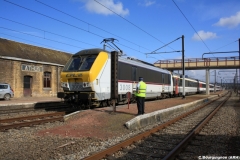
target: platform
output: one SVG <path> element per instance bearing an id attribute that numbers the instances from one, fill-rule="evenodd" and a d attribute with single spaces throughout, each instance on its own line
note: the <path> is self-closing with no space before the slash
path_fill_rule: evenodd
<path id="1" fill-rule="evenodd" d="M 99 127 L 103 127 L 107 124 L 102 124 L 102 122 L 107 122 L 108 127 L 116 125 L 116 121 L 120 126 L 118 127 L 124 126 L 128 129 L 138 129 L 147 125 L 158 122 L 178 111 L 183 111 L 194 105 L 196 105 L 208 102 L 211 99 L 215 98 L 224 93 L 225 92 L 218 92 L 216 93 L 211 93 L 210 95 L 196 94 L 198 95 L 186 96 L 185 100 L 181 98 L 183 97 L 178 97 L 166 99 L 150 101 L 145 101 L 145 114 L 143 115 L 137 116 L 137 107 L 136 103 L 116 106 L 116 112 L 113 112 L 113 108 L 111 107 L 98 108 L 86 110 L 81 110 L 74 113 L 70 115 L 65 115 L 65 121 L 71 123 L 72 123 L 71 119 L 75 119 L 81 126 L 88 125 L 87 128 L 91 127 L 91 121 L 98 121 Z M 31 107 L 35 108 L 40 105 L 46 105 L 52 103 L 58 103 L 63 101 L 56 97 L 32 97 L 28 98 L 14 98 L 9 101 L 0 100 L 0 108 L 20 108 L 20 107 L 24 108 Z M 86 117 L 86 123 L 85 119 Z"/>
<path id="2" fill-rule="evenodd" d="M 55 97 L 23 97 L 21 98 L 12 98 L 9 100 L 8 101 L 6 100 L 1 99 L 0 102 L 0 109 L 3 108 L 8 107 L 15 108 L 19 108 L 23 107 L 22 108 L 33 107 L 37 104 L 40 103 L 61 102 L 63 101 L 59 98 Z"/>

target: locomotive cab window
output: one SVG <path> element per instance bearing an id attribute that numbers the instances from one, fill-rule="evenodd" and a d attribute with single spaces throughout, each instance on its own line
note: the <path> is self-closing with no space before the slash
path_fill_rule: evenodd
<path id="1" fill-rule="evenodd" d="M 87 56 L 82 56 L 74 57 L 70 60 L 69 65 L 65 65 L 68 67 L 64 68 L 64 71 L 86 71 L 90 70 L 97 56 L 98 55 L 88 55 L 90 56 L 85 55 Z"/>

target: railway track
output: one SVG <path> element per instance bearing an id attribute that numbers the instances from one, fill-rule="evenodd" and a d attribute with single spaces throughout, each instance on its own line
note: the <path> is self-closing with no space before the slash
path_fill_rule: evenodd
<path id="1" fill-rule="evenodd" d="M 0 131 L 4 131 L 9 129 L 16 128 L 24 127 L 29 126 L 46 123 L 49 122 L 60 121 L 64 121 L 64 120 L 63 116 L 67 113 L 63 112 L 55 112 L 57 113 L 52 113 L 42 114 L 38 115 L 28 116 L 13 118 L 4 119 L 0 119 Z"/>
<path id="2" fill-rule="evenodd" d="M 201 130 L 204 126 L 214 115 L 219 109 L 228 99 L 232 95 L 229 93 L 227 97 L 225 97 L 226 95 L 208 103 L 180 116 L 148 131 L 133 137 L 98 153 L 96 153 L 90 156 L 85 158 L 86 160 L 99 159 L 105 158 L 109 159 L 113 158 L 114 159 L 175 159 L 178 155 Z"/>
<path id="3" fill-rule="evenodd" d="M 0 115 L 7 114 L 17 113 L 30 112 L 46 111 L 63 110 L 67 108 L 69 108 L 69 106 L 68 105 L 64 105 L 60 104 L 62 105 L 56 106 L 56 105 L 44 107 L 32 108 L 33 107 L 29 108 L 17 108 L 11 109 L 13 108 L 7 109 L 0 109 Z"/>

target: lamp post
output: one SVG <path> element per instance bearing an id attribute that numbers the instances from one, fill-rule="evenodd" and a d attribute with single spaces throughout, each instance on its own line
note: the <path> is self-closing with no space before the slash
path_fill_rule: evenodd
<path id="1" fill-rule="evenodd" d="M 182 66 L 183 74 L 182 72 L 183 78 L 183 84 L 182 82 L 183 86 L 183 93 L 182 98 L 185 99 L 185 69 L 184 56 L 184 35 L 182 35 Z"/>

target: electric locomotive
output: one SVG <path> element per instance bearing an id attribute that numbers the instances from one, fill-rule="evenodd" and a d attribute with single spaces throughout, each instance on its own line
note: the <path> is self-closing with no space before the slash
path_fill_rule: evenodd
<path id="1" fill-rule="evenodd" d="M 173 93 L 173 85 L 171 72 L 163 69 L 158 68 L 151 64 L 143 61 L 131 58 L 124 58 L 118 55 L 114 57 L 112 53 L 102 49 L 89 49 L 80 51 L 72 56 L 63 69 L 61 73 L 61 86 L 64 92 L 58 92 L 58 98 L 63 98 L 65 102 L 68 102 L 76 104 L 80 106 L 98 106 L 100 105 L 105 106 L 110 104 L 112 96 L 111 95 L 115 88 L 117 89 L 117 97 L 114 97 L 117 99 L 117 103 L 126 103 L 130 100 L 131 101 L 135 101 L 135 96 L 136 86 L 138 82 L 138 77 L 143 77 L 145 82 L 147 85 L 146 94 L 146 98 L 162 98 L 171 97 Z M 117 83 L 116 86 L 112 85 L 114 80 Z"/>

